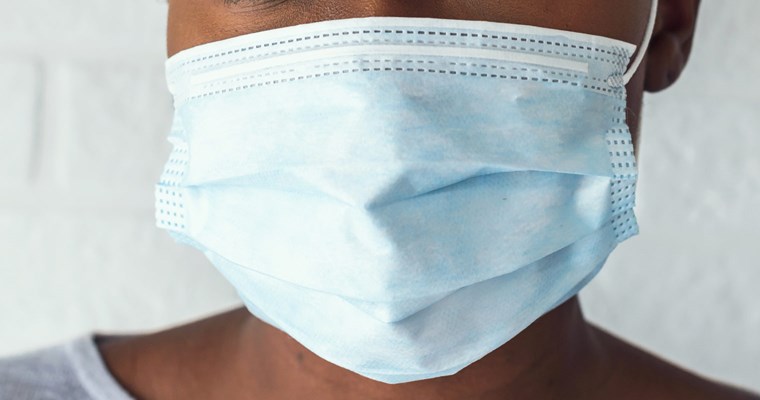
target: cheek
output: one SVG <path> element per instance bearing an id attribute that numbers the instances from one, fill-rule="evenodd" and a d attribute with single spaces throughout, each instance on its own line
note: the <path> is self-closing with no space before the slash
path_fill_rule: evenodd
<path id="1" fill-rule="evenodd" d="M 226 39 L 244 34 L 304 23 L 309 21 L 293 16 L 309 16 L 316 12 L 310 10 L 306 11 L 299 8 L 299 2 L 289 2 L 282 0 L 272 0 L 268 3 L 262 0 L 248 1 L 261 5 L 255 9 L 225 5 L 222 0 L 169 0 L 167 31 L 167 55 L 171 56 L 183 50 L 203 44 Z"/>
<path id="2" fill-rule="evenodd" d="M 220 25 L 218 22 L 219 7 L 217 2 L 211 2 L 208 0 L 170 0 L 169 3 L 167 25 L 167 55 L 171 56 L 182 50 L 204 43 L 214 40 L 214 31 L 216 26 Z"/>
<path id="3" fill-rule="evenodd" d="M 183 44 L 186 40 L 183 40 L 183 35 L 181 27 L 187 25 L 187 21 L 183 21 L 182 14 L 182 1 L 174 0 L 170 2 L 168 12 L 166 37 L 167 55 L 169 58 L 183 49 Z"/>

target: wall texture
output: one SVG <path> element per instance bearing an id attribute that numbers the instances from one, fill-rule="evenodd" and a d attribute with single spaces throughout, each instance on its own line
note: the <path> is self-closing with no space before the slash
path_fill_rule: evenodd
<path id="1" fill-rule="evenodd" d="M 171 146 L 164 140 L 171 117 L 171 103 L 163 81 L 165 3 L 158 1 L 107 2 L 96 0 L 70 0 L 65 2 L 0 0 L 0 356 L 59 342 L 93 330 L 120 332 L 152 330 L 195 319 L 239 304 L 234 293 L 197 251 L 177 245 L 153 224 L 153 186 Z M 638 213 L 642 234 L 619 247 L 601 274 L 581 295 L 588 316 L 599 325 L 670 360 L 706 375 L 760 390 L 760 211 L 760 77 L 760 54 L 753 50 L 760 33 L 758 0 L 705 0 L 692 63 L 679 85 L 666 93 L 646 97 Z"/>

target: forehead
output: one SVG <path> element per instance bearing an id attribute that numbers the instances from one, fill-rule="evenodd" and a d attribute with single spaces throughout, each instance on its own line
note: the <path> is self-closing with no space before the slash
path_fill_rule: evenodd
<path id="1" fill-rule="evenodd" d="M 318 21 L 373 16 L 419 17 L 476 20 L 530 25 L 586 33 L 614 38 L 636 44 L 642 39 L 651 0 L 416 0 L 412 1 L 404 0 L 169 0 L 169 20 L 167 36 L 168 54 L 170 56 L 182 50 L 202 44 L 254 32 Z"/>

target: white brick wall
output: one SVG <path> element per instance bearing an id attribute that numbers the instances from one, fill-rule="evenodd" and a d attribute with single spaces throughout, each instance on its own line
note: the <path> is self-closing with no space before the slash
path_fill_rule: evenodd
<path id="1" fill-rule="evenodd" d="M 163 79 L 165 4 L 158 0 L 117 1 L 69 0 L 65 2 L 0 0 L 0 354 L 9 354 L 64 340 L 95 329 L 116 332 L 158 329 L 213 313 L 239 303 L 232 289 L 196 251 L 178 245 L 153 226 L 153 185 L 170 148 L 164 140 L 171 116 L 171 104 Z M 646 99 L 638 212 L 642 234 L 621 246 L 582 297 L 589 317 L 613 332 L 685 366 L 711 376 L 760 390 L 760 262 L 760 128 L 760 54 L 754 50 L 759 33 L 760 1 L 733 0 L 730 6 L 719 0 L 705 0 L 690 70 L 673 90 Z"/>
<path id="2" fill-rule="evenodd" d="M 188 321 L 239 303 L 231 288 L 196 251 L 177 245 L 153 224 L 153 186 L 171 147 L 165 139 L 171 116 L 171 99 L 166 90 L 163 75 L 166 5 L 160 1 L 109 2 L 92 0 L 70 0 L 65 2 L 0 0 L 0 354 L 9 354 L 64 340 L 94 329 L 123 332 L 158 329 L 177 322 Z"/>

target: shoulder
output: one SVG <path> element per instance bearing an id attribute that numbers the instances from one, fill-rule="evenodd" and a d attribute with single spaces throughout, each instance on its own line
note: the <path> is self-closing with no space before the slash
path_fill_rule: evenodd
<path id="1" fill-rule="evenodd" d="M 612 360 L 613 371 L 605 389 L 608 394 L 616 393 L 615 398 L 622 399 L 638 399 L 645 398 L 653 400 L 661 399 L 676 400 L 680 399 L 699 400 L 760 400 L 760 396 L 731 386 L 714 381 L 686 370 L 634 346 L 596 327 L 600 339 L 608 350 Z"/>
<path id="2" fill-rule="evenodd" d="M 0 399 L 21 399 L 40 400 L 72 398 L 85 398 L 82 392 L 78 393 L 77 377 L 72 368 L 66 353 L 66 345 L 60 345 L 16 356 L 0 359 Z"/>
<path id="3" fill-rule="evenodd" d="M 131 396 L 119 386 L 105 366 L 95 343 L 93 335 L 88 335 L 65 343 L 16 356 L 0 359 L 0 399 L 49 400 L 67 399 L 88 400 L 132 400 Z"/>

